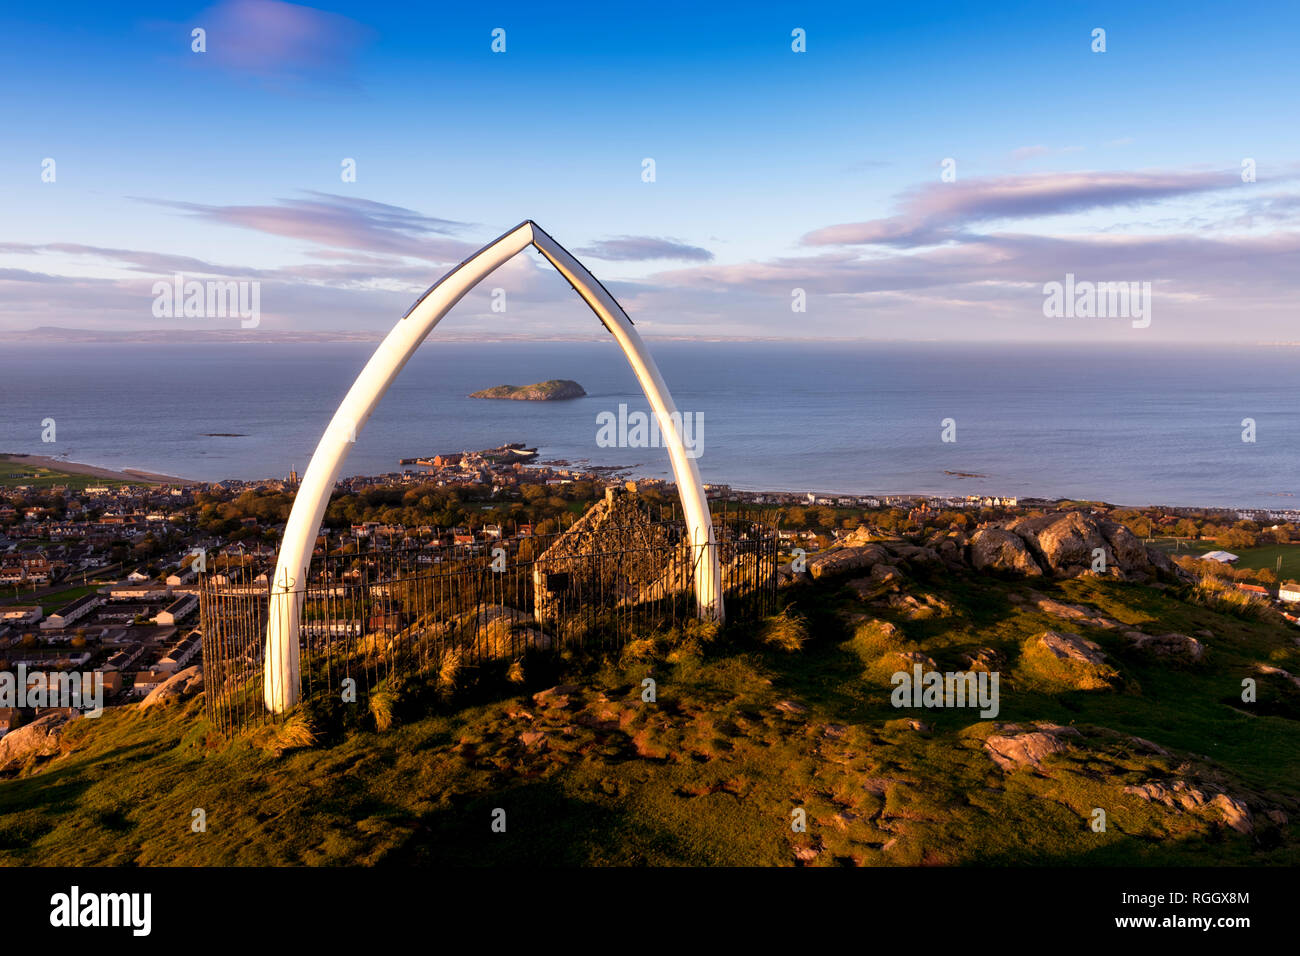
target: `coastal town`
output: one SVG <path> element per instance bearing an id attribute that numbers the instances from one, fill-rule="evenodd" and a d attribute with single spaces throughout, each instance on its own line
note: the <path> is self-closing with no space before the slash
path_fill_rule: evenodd
<path id="1" fill-rule="evenodd" d="M 143 698 L 173 674 L 200 661 L 198 554 L 218 583 L 237 568 L 243 579 L 265 588 L 299 477 L 293 471 L 284 479 L 185 484 L 132 482 L 28 484 L 23 468 L 0 464 L 0 662 L 0 670 L 79 670 L 101 674 L 108 705 Z M 432 561 L 455 548 L 460 553 L 561 530 L 611 485 L 631 487 L 669 512 L 675 505 L 675 488 L 660 479 L 629 480 L 606 470 L 536 462 L 536 451 L 515 443 L 484 451 L 441 454 L 403 462 L 403 471 L 378 476 L 352 476 L 339 481 L 315 550 L 317 557 L 395 547 L 424 549 Z M 864 527 L 886 534 L 976 531 L 987 524 L 1062 506 L 1059 501 L 983 495 L 832 494 L 813 491 L 752 491 L 708 484 L 705 491 L 717 512 L 746 513 L 776 526 L 786 562 L 796 554 L 813 555 Z M 1148 541 L 1167 541 L 1176 560 L 1227 577 L 1240 591 L 1276 605 L 1290 622 L 1300 624 L 1300 586 L 1276 568 L 1243 569 L 1234 550 L 1291 545 L 1300 556 L 1300 512 L 1147 507 L 1125 508 L 1098 503 L 1077 503 L 1120 522 Z M 37 715 L 14 708 L 0 708 L 0 735 Z"/>

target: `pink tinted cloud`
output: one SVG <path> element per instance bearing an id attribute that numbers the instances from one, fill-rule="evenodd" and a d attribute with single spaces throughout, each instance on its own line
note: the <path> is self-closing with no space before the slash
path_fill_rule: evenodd
<path id="1" fill-rule="evenodd" d="M 842 245 L 883 244 L 903 246 L 928 245 L 955 238 L 963 227 L 998 219 L 1020 219 L 1081 212 L 1100 208 L 1126 206 L 1229 188 L 1241 183 L 1234 174 L 1215 171 L 1173 172 L 1089 172 L 1085 171 L 960 180 L 953 183 L 933 183 L 910 190 L 901 197 L 899 214 L 887 218 L 827 226 L 804 235 L 802 242 L 808 245 Z"/>
<path id="2" fill-rule="evenodd" d="M 265 76 L 311 74 L 321 76 L 350 72 L 356 52 L 371 39 L 374 31 L 347 17 L 306 6 L 270 0 L 227 0 L 202 12 L 194 18 L 194 24 L 207 32 L 206 53 L 202 61 L 235 71 Z"/>
<path id="3" fill-rule="evenodd" d="M 479 244 L 451 238 L 449 234 L 467 228 L 468 224 L 426 216 L 406 208 L 367 200 L 312 191 L 304 198 L 277 200 L 277 205 L 212 205 L 166 200 L 140 200 L 181 210 L 200 219 L 337 248 L 375 253 L 416 257 L 436 262 L 457 262 L 477 250 Z"/>

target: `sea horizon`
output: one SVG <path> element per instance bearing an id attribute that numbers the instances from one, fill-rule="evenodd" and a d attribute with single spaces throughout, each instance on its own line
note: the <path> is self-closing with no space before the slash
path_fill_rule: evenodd
<path id="1" fill-rule="evenodd" d="M 681 412 L 701 415 L 704 439 L 699 464 L 704 481 L 748 491 L 805 491 L 829 494 L 1006 495 L 1024 498 L 1104 500 L 1115 504 L 1284 510 L 1300 489 L 1287 466 L 1300 431 L 1286 404 L 1300 377 L 1275 347 L 1182 345 L 1154 351 L 1103 344 L 663 342 L 649 343 Z M 29 344 L 0 355 L 0 396 L 11 411 L 0 431 L 0 447 L 10 453 L 43 455 L 115 470 L 128 468 L 197 481 L 263 480 L 303 471 L 334 410 L 373 349 L 370 343 L 212 344 L 199 350 L 180 344 Z M 429 340 L 394 383 L 344 465 L 343 476 L 400 473 L 398 459 L 487 448 L 516 440 L 539 450 L 539 459 L 621 469 L 634 477 L 672 478 L 664 448 L 602 448 L 597 442 L 597 415 L 649 409 L 613 342 L 545 341 L 479 343 Z M 493 402 L 467 398 L 471 390 L 569 377 L 585 386 L 587 397 L 563 402 Z M 48 368 L 58 368 L 64 384 L 57 395 L 39 390 Z M 56 442 L 43 443 L 41 421 L 56 421 Z M 1255 420 L 1255 442 L 1242 442 L 1246 418 Z"/>

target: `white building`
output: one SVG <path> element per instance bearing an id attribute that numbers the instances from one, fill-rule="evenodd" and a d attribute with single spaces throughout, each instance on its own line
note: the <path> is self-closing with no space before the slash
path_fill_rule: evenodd
<path id="1" fill-rule="evenodd" d="M 153 670 L 153 671 L 137 673 L 131 693 L 135 696 L 143 697 L 167 680 L 172 675 L 168 672 Z"/>
<path id="2" fill-rule="evenodd" d="M 0 624 L 20 625 L 37 623 L 41 618 L 43 613 L 41 606 L 9 606 L 0 608 Z"/>
<path id="3" fill-rule="evenodd" d="M 49 616 L 40 626 L 42 630 L 60 629 L 71 625 L 105 603 L 104 595 L 97 594 L 90 594 L 77 599 Z"/>
<path id="4" fill-rule="evenodd" d="M 144 585 L 116 585 L 110 588 L 109 595 L 113 601 L 145 601 L 162 599 L 171 596 L 171 591 L 167 586 L 159 584 L 148 584 Z"/>
<path id="5" fill-rule="evenodd" d="M 1207 553 L 1201 556 L 1200 560 L 1205 560 L 1214 561 L 1223 564 L 1232 564 L 1239 560 L 1239 556 L 1220 550 L 1216 550 Z"/>
<path id="6" fill-rule="evenodd" d="M 166 626 L 174 625 L 188 616 L 198 607 L 198 597 L 192 594 L 187 594 L 177 599 L 154 617 L 155 624 Z"/>
<path id="7" fill-rule="evenodd" d="M 201 652 L 201 639 L 198 633 L 194 632 L 174 645 L 165 656 L 160 659 L 154 667 L 155 672 L 174 673 L 185 668 L 192 659 Z"/>
<path id="8" fill-rule="evenodd" d="M 196 577 L 194 570 L 190 567 L 184 567 L 166 577 L 165 583 L 171 587 L 177 587 L 188 583 Z"/>

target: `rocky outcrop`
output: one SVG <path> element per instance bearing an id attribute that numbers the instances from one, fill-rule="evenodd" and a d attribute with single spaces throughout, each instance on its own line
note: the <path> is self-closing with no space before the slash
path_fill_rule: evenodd
<path id="1" fill-rule="evenodd" d="M 1072 752 L 1103 764 L 1119 758 L 1130 761 L 1135 750 L 1144 755 L 1168 758 L 1172 756 L 1165 748 L 1146 740 L 1095 727 L 1079 728 L 1044 722 L 1028 724 L 997 724 L 981 744 L 987 755 L 1006 773 L 1026 767 L 1040 776 L 1059 781 L 1073 780 L 1077 785 L 1092 786 L 1097 780 L 1095 773 L 1075 765 L 1051 761 L 1052 756 Z M 1179 761 L 1177 776 L 1162 773 L 1157 766 L 1174 761 L 1158 761 L 1147 769 L 1151 776 L 1120 788 L 1120 793 L 1168 808 L 1175 816 L 1221 828 L 1229 828 L 1241 834 L 1253 833 L 1264 820 L 1278 826 L 1285 826 L 1289 818 L 1284 811 L 1263 801 L 1259 795 L 1243 791 L 1231 794 L 1225 782 L 1207 768 L 1198 768 L 1192 761 Z"/>
<path id="2" fill-rule="evenodd" d="M 1257 663 L 1254 668 L 1258 673 L 1277 677 L 1289 682 L 1295 687 L 1300 688 L 1300 677 L 1297 677 L 1286 670 L 1275 666 L 1261 663 Z"/>
<path id="3" fill-rule="evenodd" d="M 1041 769 L 1044 758 L 1050 755 L 1064 752 L 1070 749 L 1068 738 L 1079 738 L 1080 732 L 1072 727 L 1040 722 L 1027 728 L 1014 724 L 1001 725 L 998 732 L 984 739 L 984 747 L 993 761 L 1004 770 L 1008 771 L 1024 766 Z"/>
<path id="4" fill-rule="evenodd" d="M 881 545 L 870 545 L 852 546 L 832 549 L 809 558 L 807 564 L 808 571 L 815 579 L 855 571 L 870 571 L 876 564 L 888 562 L 891 556 Z"/>
<path id="5" fill-rule="evenodd" d="M 919 620 L 935 617 L 944 617 L 952 614 L 952 608 L 949 603 L 931 594 L 923 594 L 919 597 L 909 594 L 891 594 L 887 599 L 887 606 L 900 613 L 906 620 Z"/>
<path id="6" fill-rule="evenodd" d="M 1031 599 L 1034 607 L 1046 614 L 1076 623 L 1108 630 L 1122 628 L 1122 623 L 1091 608 L 1059 601 L 1033 592 Z"/>
<path id="7" fill-rule="evenodd" d="M 998 528 L 980 529 L 973 537 L 970 546 L 970 564 L 977 570 L 990 570 L 1009 571 L 1031 576 L 1042 576 L 1042 570 L 1029 551 L 1023 538 L 1013 532 Z"/>
<path id="8" fill-rule="evenodd" d="M 1024 540 L 1042 568 L 1059 576 L 1069 576 L 1091 569 L 1097 550 L 1101 550 L 1107 568 L 1116 565 L 1114 554 L 1101 529 L 1099 519 L 1078 511 L 1051 513 L 1039 517 L 1015 519 L 1006 527 Z"/>
<path id="9" fill-rule="evenodd" d="M 1203 660 L 1206 652 L 1205 645 L 1194 637 L 1177 633 L 1169 633 L 1161 635 L 1150 635 L 1135 631 L 1127 631 L 1124 635 L 1132 644 L 1134 649 L 1156 658 L 1187 663 L 1197 663 Z"/>
<path id="10" fill-rule="evenodd" d="M 1023 645 L 1020 662 L 1020 672 L 1032 681 L 1052 690 L 1104 690 L 1113 688 L 1120 683 L 1120 674 L 1110 664 L 1098 644 L 1079 635 L 1049 630 L 1027 640 Z"/>
<path id="11" fill-rule="evenodd" d="M 201 665 L 195 665 L 173 674 L 164 682 L 153 689 L 138 705 L 138 710 L 147 711 L 155 707 L 167 705 L 201 690 L 203 685 L 203 674 Z"/>
<path id="12" fill-rule="evenodd" d="M 953 533 L 946 535 L 932 537 L 927 543 L 927 546 L 935 551 L 943 563 L 950 568 L 961 568 L 965 563 L 965 553 L 969 542 L 966 536 L 960 533 Z"/>
<path id="13" fill-rule="evenodd" d="M 1234 797 L 1214 786 L 1203 783 L 1196 785 L 1186 780 L 1172 780 L 1164 782 L 1152 782 L 1124 787 L 1124 793 L 1139 797 L 1149 802 L 1159 803 L 1170 808 L 1187 812 L 1210 811 L 1218 815 L 1222 823 L 1240 833 L 1251 833 L 1254 829 L 1254 822 L 1251 811 L 1244 800 Z"/>
<path id="14" fill-rule="evenodd" d="M 1149 549 L 1123 525 L 1107 519 L 1097 521 L 1099 529 L 1106 540 L 1114 559 L 1114 563 L 1122 569 L 1130 570 L 1148 570 L 1158 558 L 1172 565 L 1163 553 L 1153 549 Z"/>
<path id="15" fill-rule="evenodd" d="M 75 718 L 72 714 L 60 711 L 41 715 L 31 722 L 5 735 L 0 740 L 0 773 L 20 769 L 30 758 L 51 756 L 60 752 L 60 741 L 66 725 Z"/>
<path id="16" fill-rule="evenodd" d="M 1013 571 L 1017 563 L 1024 565 L 1023 573 L 1034 573 L 1017 554 L 1018 546 L 1004 535 L 1011 533 L 1022 541 L 1034 566 L 1044 573 L 1057 577 L 1071 577 L 1086 573 L 1100 573 L 1126 580 L 1148 581 L 1156 578 L 1185 579 L 1187 574 L 1160 551 L 1147 547 L 1124 526 L 1105 517 L 1078 510 L 1051 513 L 1037 517 L 1016 519 L 1001 527 L 992 526 L 977 533 L 971 544 L 972 566 L 1002 567 Z M 987 535 L 987 543 L 979 543 Z"/>
<path id="17" fill-rule="evenodd" d="M 1104 665 L 1104 656 L 1099 645 L 1078 635 L 1051 631 L 1045 631 L 1034 640 L 1034 645 L 1045 650 L 1059 660 L 1077 662 L 1095 666 Z"/>
<path id="18" fill-rule="evenodd" d="M 859 527 L 850 532 L 842 538 L 840 543 L 848 547 L 854 547 L 872 543 L 877 540 L 877 535 L 869 525 L 860 525 Z"/>
<path id="19" fill-rule="evenodd" d="M 887 544 L 888 550 L 899 560 L 913 564 L 936 564 L 941 563 L 941 557 L 935 549 L 930 547 L 923 547 L 900 542 Z"/>
<path id="20" fill-rule="evenodd" d="M 970 671 L 1001 672 L 1005 664 L 1003 656 L 995 649 L 988 647 L 981 647 L 972 652 L 967 652 L 960 655 Z"/>
<path id="21" fill-rule="evenodd" d="M 872 540 L 873 532 L 864 526 L 844 537 L 839 545 L 807 561 L 812 577 L 869 569 L 878 563 L 903 564 L 919 572 L 924 565 L 957 568 L 968 566 L 980 571 L 1001 571 L 1027 576 L 1051 576 L 1061 578 L 1097 573 L 1125 581 L 1188 580 L 1188 575 L 1157 549 L 1148 548 L 1124 526 L 1105 517 L 1078 510 L 1056 512 L 979 528 L 969 539 L 957 532 L 932 535 L 923 546 L 896 540 Z"/>

